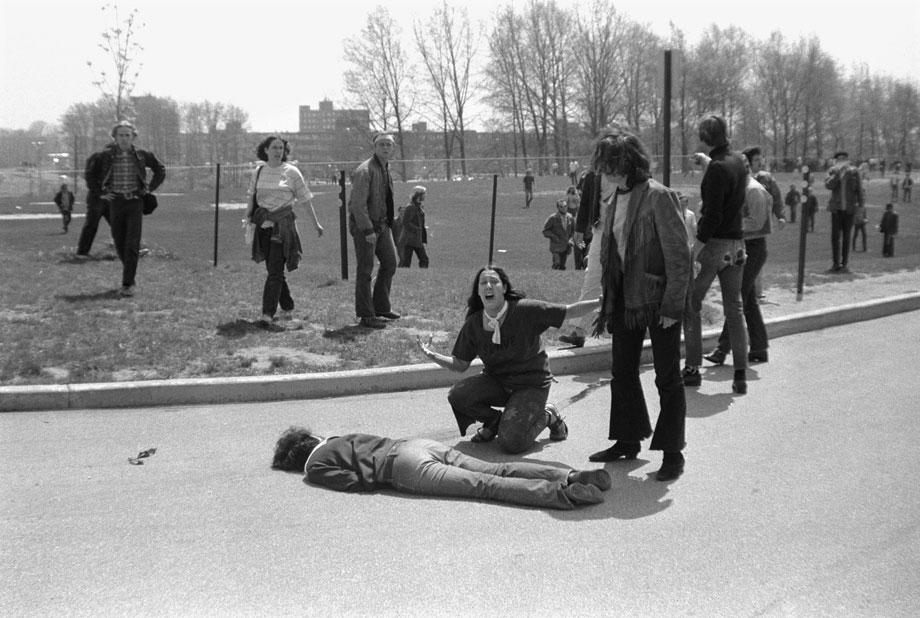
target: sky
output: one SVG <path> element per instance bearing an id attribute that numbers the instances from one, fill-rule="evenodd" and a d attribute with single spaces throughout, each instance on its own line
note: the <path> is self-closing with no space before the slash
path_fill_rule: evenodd
<path id="1" fill-rule="evenodd" d="M 319 101 L 328 97 L 339 109 L 344 103 L 343 40 L 358 35 L 366 22 L 366 15 L 376 6 L 383 3 L 403 29 L 406 43 L 411 45 L 413 21 L 429 17 L 438 3 L 413 0 L 337 0 L 331 3 L 306 0 L 118 0 L 120 14 L 124 17 L 135 7 L 144 25 L 139 32 L 141 71 L 133 94 L 170 97 L 180 103 L 210 101 L 234 104 L 248 113 L 252 131 L 296 132 L 300 104 L 316 108 Z M 760 41 L 779 29 L 788 40 L 816 34 L 825 50 L 846 71 L 864 62 L 872 73 L 920 82 L 920 0 L 773 0 L 756 2 L 709 0 L 615 0 L 617 10 L 665 37 L 672 20 L 694 45 L 707 25 L 738 26 Z M 87 60 L 111 68 L 99 46 L 101 35 L 114 21 L 102 10 L 103 0 L 0 0 L 0 128 L 24 129 L 37 120 L 55 124 L 72 103 L 96 101 L 100 92 L 91 84 L 97 75 L 86 65 Z M 448 0 L 454 6 L 466 5 L 472 20 L 481 20 L 483 33 L 489 31 L 489 19 L 499 5 L 525 6 L 521 0 Z M 577 0 L 556 0 L 560 6 L 571 7 Z"/>

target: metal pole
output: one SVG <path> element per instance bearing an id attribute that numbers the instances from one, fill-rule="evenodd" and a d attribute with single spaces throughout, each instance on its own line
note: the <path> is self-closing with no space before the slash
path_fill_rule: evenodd
<path id="1" fill-rule="evenodd" d="M 493 185 L 491 209 L 491 217 L 490 236 L 488 260 L 489 265 L 493 265 L 494 236 L 495 232 L 495 218 L 497 194 L 497 185 L 498 175 L 493 173 Z"/>
<path id="2" fill-rule="evenodd" d="M 218 263 L 218 234 L 219 230 L 218 226 L 219 220 L 219 211 L 221 164 L 217 162 L 216 167 L 215 190 L 215 203 L 214 226 L 214 239 L 213 262 L 214 267 L 216 267 Z"/>
<path id="3" fill-rule="evenodd" d="M 663 113 L 664 135 L 663 154 L 664 164 L 662 176 L 662 183 L 666 186 L 670 186 L 670 175 L 671 171 L 670 167 L 671 149 L 671 110 L 672 88 L 672 50 L 664 50 L 664 82 Z"/>
<path id="4" fill-rule="evenodd" d="M 800 224 L 799 243 L 798 269 L 797 280 L 797 288 L 796 301 L 803 301 L 804 274 L 806 250 L 807 228 L 807 222 L 806 217 L 802 215 L 799 219 Z M 805 202 L 803 198 L 801 205 L 801 211 L 803 215 L 805 211 Z"/>
<path id="5" fill-rule="evenodd" d="M 340 241 L 341 263 L 341 276 L 342 280 L 348 280 L 348 259 L 347 228 L 346 205 L 345 171 L 340 169 L 338 182 L 340 189 L 339 193 L 340 205 L 339 219 L 340 225 Z"/>

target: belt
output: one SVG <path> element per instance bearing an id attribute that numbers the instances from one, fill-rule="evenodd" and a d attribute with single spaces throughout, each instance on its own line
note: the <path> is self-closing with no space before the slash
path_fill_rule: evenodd
<path id="1" fill-rule="evenodd" d="M 140 199 L 141 196 L 134 192 L 130 192 L 126 193 L 122 192 L 112 192 L 117 197 L 126 200 Z"/>
<path id="2" fill-rule="evenodd" d="M 383 484 L 392 484 L 393 478 L 393 466 L 397 456 L 397 447 L 406 441 L 401 439 L 395 442 L 385 457 L 384 462 L 375 477 L 376 481 Z"/>

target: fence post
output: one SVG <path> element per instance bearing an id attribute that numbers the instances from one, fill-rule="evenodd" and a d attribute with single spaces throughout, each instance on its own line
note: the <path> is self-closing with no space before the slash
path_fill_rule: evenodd
<path id="1" fill-rule="evenodd" d="M 340 205 L 339 219 L 340 225 L 340 242 L 341 264 L 341 276 L 342 280 L 348 280 L 348 258 L 347 227 L 346 207 L 345 176 L 345 171 L 340 169 L 338 182 L 340 189 L 339 193 Z"/>
<path id="2" fill-rule="evenodd" d="M 663 107 L 663 124 L 664 131 L 663 154 L 664 166 L 662 178 L 662 184 L 669 187 L 671 170 L 670 166 L 671 150 L 671 122 L 672 90 L 672 50 L 664 50 L 664 84 Z"/>
<path id="3" fill-rule="evenodd" d="M 215 203 L 214 226 L 213 266 L 216 267 L 218 262 L 218 255 L 219 215 L 219 209 L 221 168 L 221 164 L 217 162 L 216 166 L 215 189 Z"/>
<path id="4" fill-rule="evenodd" d="M 495 220 L 497 193 L 497 185 L 498 175 L 493 173 L 493 187 L 492 192 L 491 213 L 490 236 L 489 246 L 488 265 L 493 265 L 493 256 L 495 227 Z"/>

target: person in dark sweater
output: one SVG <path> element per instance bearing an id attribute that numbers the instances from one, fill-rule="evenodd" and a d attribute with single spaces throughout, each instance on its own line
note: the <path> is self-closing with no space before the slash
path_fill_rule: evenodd
<path id="1" fill-rule="evenodd" d="M 272 468 L 289 471 L 303 471 L 307 482 L 345 492 L 369 492 L 386 488 L 410 494 L 490 500 L 528 506 L 570 510 L 578 506 L 601 503 L 604 499 L 602 492 L 612 487 L 609 474 L 604 469 L 576 470 L 529 462 L 487 462 L 467 455 L 434 440 L 418 438 L 400 439 L 357 433 L 326 437 L 315 435 L 309 429 L 294 426 L 284 432 L 276 444 Z"/>
<path id="2" fill-rule="evenodd" d="M 701 208 L 693 254 L 694 260 L 700 263 L 700 271 L 695 278 L 685 319 L 686 344 L 686 364 L 682 374 L 685 386 L 698 386 L 702 383 L 699 370 L 702 360 L 701 315 L 702 304 L 714 279 L 719 278 L 724 311 L 732 352 L 734 368 L 733 392 L 743 394 L 747 392 L 746 378 L 748 339 L 744 321 L 741 288 L 743 266 L 746 258 L 744 242 L 742 238 L 742 208 L 745 198 L 748 172 L 741 156 L 730 150 L 725 120 L 717 116 L 710 116 L 701 121 L 699 128 L 699 140 L 711 149 L 708 156 L 702 153 L 696 155 L 697 162 L 707 164 L 701 183 Z"/>

